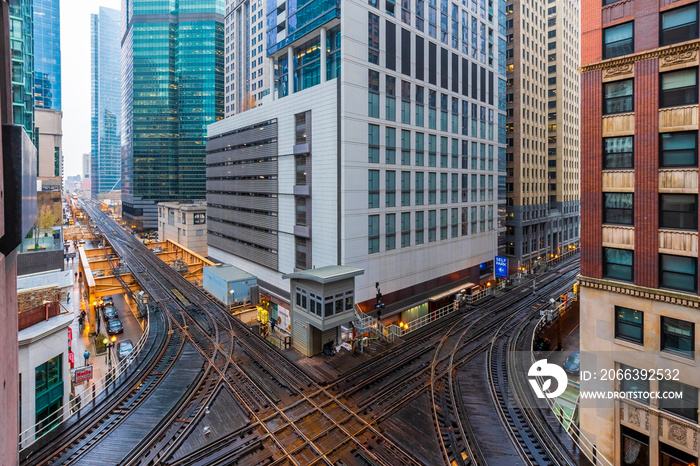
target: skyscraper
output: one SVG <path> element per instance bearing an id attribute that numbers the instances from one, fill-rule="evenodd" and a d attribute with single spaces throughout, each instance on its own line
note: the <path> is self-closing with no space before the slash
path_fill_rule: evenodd
<path id="1" fill-rule="evenodd" d="M 619 392 L 623 396 L 598 400 L 582 398 L 579 409 L 582 431 L 596 446 L 597 453 L 614 464 L 697 465 L 699 452 L 700 372 L 698 368 L 698 332 L 700 310 L 698 258 L 698 56 L 700 52 L 698 2 L 678 2 L 593 0 L 582 3 L 582 150 L 586 162 L 581 164 L 582 204 L 582 247 L 580 284 L 581 320 L 581 369 L 597 376 L 581 381 L 581 391 Z M 610 378 L 600 376 L 614 371 L 618 375 Z"/>
<path id="2" fill-rule="evenodd" d="M 406 2 L 327 2 L 315 0 L 296 10 L 293 2 L 269 0 L 267 4 L 266 52 L 274 86 L 259 106 L 210 125 L 207 162 L 207 219 L 209 255 L 257 275 L 262 288 L 272 295 L 291 298 L 283 274 L 333 265 L 345 265 L 365 270 L 356 280 L 355 301 L 365 310 L 374 310 L 378 281 L 387 313 L 400 313 L 405 322 L 428 314 L 430 298 L 453 300 L 450 288 L 470 282 L 485 284 L 491 277 L 499 224 L 499 178 L 505 175 L 505 103 L 498 97 L 505 84 L 505 4 L 487 0 L 478 4 Z M 315 300 L 311 311 L 321 313 L 321 303 Z"/>
<path id="3" fill-rule="evenodd" d="M 226 0 L 225 35 L 225 74 L 225 113 L 227 117 L 245 110 L 255 107 L 256 102 L 269 93 L 270 85 L 269 66 L 267 66 L 265 47 L 266 40 L 265 15 L 265 7 L 266 3 L 261 0 Z"/>
<path id="4" fill-rule="evenodd" d="M 522 0 L 509 0 L 506 7 L 507 17 L 507 45 L 508 74 L 506 100 L 507 106 L 507 163 L 506 190 L 508 202 L 506 253 L 515 259 L 512 265 L 529 269 L 543 266 L 549 260 L 570 250 L 570 246 L 578 245 L 578 86 L 577 80 L 579 15 L 578 2 L 570 0 L 552 0 L 547 3 Z"/>
<path id="5" fill-rule="evenodd" d="M 99 13 L 91 15 L 91 81 L 92 85 L 91 104 L 91 162 L 90 173 L 95 174 L 91 179 L 91 193 L 95 198 L 100 193 L 121 189 L 121 80 L 120 57 L 120 11 L 100 6 Z"/>
<path id="6" fill-rule="evenodd" d="M 122 194 L 124 219 L 138 229 L 157 229 L 157 202 L 203 198 L 205 189 L 206 126 L 224 117 L 224 0 L 176 0 L 156 3 L 144 0 L 123 0 L 122 13 Z"/>
<path id="7" fill-rule="evenodd" d="M 12 48 L 12 77 L 13 111 L 14 123 L 23 127 L 36 146 L 37 141 L 35 134 L 34 103 L 34 51 L 33 4 L 32 0 L 10 0 L 10 33 Z"/>
<path id="8" fill-rule="evenodd" d="M 61 62 L 60 39 L 60 0 L 33 0 L 34 10 L 33 16 L 34 26 L 34 99 L 36 108 L 44 108 L 61 111 Z"/>

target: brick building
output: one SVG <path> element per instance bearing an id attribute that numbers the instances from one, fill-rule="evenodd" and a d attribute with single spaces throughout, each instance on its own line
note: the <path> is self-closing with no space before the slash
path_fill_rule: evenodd
<path id="1" fill-rule="evenodd" d="M 621 374 L 633 373 L 634 369 L 669 369 L 676 380 L 653 380 L 639 375 L 628 380 L 603 381 L 599 378 L 581 382 L 581 390 L 614 390 L 629 393 L 682 391 L 682 400 L 654 399 L 581 401 L 580 414 L 582 430 L 597 447 L 598 454 L 617 464 L 697 464 L 700 432 L 698 425 L 698 390 L 700 378 L 696 357 L 698 345 L 695 328 L 700 322 L 700 300 L 698 296 L 698 150 L 698 3 L 681 0 L 593 0 L 582 3 L 581 164 L 582 207 L 581 320 L 582 370 L 600 375 L 603 370 L 622 369 Z"/>

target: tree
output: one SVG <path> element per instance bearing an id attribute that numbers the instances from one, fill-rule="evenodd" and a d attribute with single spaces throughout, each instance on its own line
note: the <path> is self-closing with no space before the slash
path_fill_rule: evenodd
<path id="1" fill-rule="evenodd" d="M 39 241 L 40 233 L 48 230 L 52 230 L 54 226 L 60 224 L 61 219 L 59 215 L 57 215 L 53 206 L 48 203 L 42 203 L 39 207 L 38 215 L 34 227 L 35 249 L 39 249 Z"/>

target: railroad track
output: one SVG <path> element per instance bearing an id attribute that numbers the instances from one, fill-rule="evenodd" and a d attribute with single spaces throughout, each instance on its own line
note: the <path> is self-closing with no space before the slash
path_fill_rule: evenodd
<path id="1" fill-rule="evenodd" d="M 329 385 L 320 385 L 218 304 L 145 248 L 143 244 L 93 208 L 86 207 L 113 247 L 128 264 L 135 277 L 158 305 L 177 335 L 194 348 L 203 362 L 201 373 L 192 388 L 126 456 L 125 464 L 324 464 L 418 465 L 422 462 L 383 434 L 377 425 L 420 394 L 429 391 L 434 400 L 434 418 L 447 464 L 470 465 L 478 455 L 473 446 L 468 422 L 462 423 L 465 413 L 458 387 L 453 378 L 455 371 L 482 348 L 489 329 L 509 316 L 505 309 L 522 300 L 522 295 L 514 293 L 479 310 L 445 319 L 361 367 L 340 377 Z M 246 425 L 197 450 L 183 453 L 179 450 L 204 416 L 206 409 L 222 392 L 231 394 L 249 417 Z M 539 286 L 542 294 L 554 290 L 562 277 L 544 279 Z M 568 267 L 574 271 L 576 263 L 559 268 L 563 272 Z M 452 331 L 445 333 L 445 324 L 452 325 Z M 441 343 L 436 353 L 433 348 L 437 341 Z M 401 383 L 395 379 L 403 375 Z"/>
<path id="2" fill-rule="evenodd" d="M 277 407 L 274 402 L 228 354 L 217 352 L 218 342 L 212 340 L 209 330 L 222 328 L 232 335 L 237 331 L 247 338 L 238 337 L 236 341 L 257 357 L 271 352 L 267 344 L 260 345 L 260 339 L 239 321 L 230 316 L 176 272 L 165 266 L 141 244 L 124 233 L 118 240 L 131 247 L 130 267 L 135 258 L 136 266 L 131 269 L 137 275 L 146 272 L 156 281 L 169 283 L 170 292 L 164 287 L 152 296 L 157 303 L 171 315 L 175 315 L 172 305 L 177 304 L 182 308 L 181 314 L 188 322 L 175 320 L 180 330 L 189 336 L 202 355 L 219 373 L 223 381 L 234 393 L 256 424 L 263 429 L 264 438 L 271 438 L 282 453 L 280 460 L 290 460 L 292 464 L 306 464 L 311 460 L 319 459 L 331 462 L 326 453 L 316 446 L 315 441 L 327 436 L 325 430 L 331 428 L 337 430 L 342 441 L 329 450 L 330 454 L 350 449 L 379 464 L 420 464 L 379 432 L 349 411 L 341 409 L 339 420 L 328 413 L 332 400 L 330 396 L 323 397 L 319 392 L 313 399 L 304 392 L 304 386 L 320 390 L 310 378 L 289 362 L 282 370 L 278 369 L 280 360 L 275 360 L 273 364 L 266 364 L 266 371 L 287 387 L 299 387 L 298 396 L 302 399 L 296 404 L 284 409 Z M 275 431 L 270 431 L 257 412 L 272 410 L 274 415 L 284 421 Z M 214 359 L 217 354 L 223 355 L 228 367 L 222 370 L 216 367 Z M 196 314 L 205 314 L 209 322 L 203 324 Z M 354 422 L 361 428 L 351 432 L 348 428 Z M 289 411 L 299 409 L 298 417 L 290 416 Z M 313 431 L 320 425 L 326 427 L 319 432 Z M 114 249 L 124 249 L 118 247 L 112 239 Z M 146 285 L 147 290 L 158 288 Z"/>

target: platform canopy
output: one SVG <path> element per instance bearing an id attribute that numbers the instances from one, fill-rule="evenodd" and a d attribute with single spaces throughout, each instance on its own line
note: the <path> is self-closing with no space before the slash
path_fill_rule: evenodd
<path id="1" fill-rule="evenodd" d="M 323 284 L 330 283 L 364 274 L 364 270 L 359 268 L 347 266 L 326 266 L 282 275 L 282 279 L 293 279 L 314 281 Z"/>

